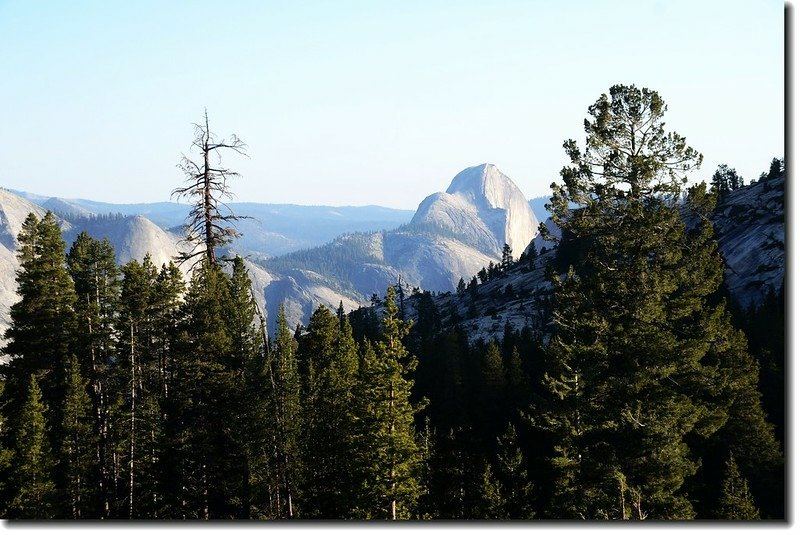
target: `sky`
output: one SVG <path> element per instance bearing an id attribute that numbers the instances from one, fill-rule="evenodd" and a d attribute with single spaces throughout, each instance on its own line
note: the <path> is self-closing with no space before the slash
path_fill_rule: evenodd
<path id="1" fill-rule="evenodd" d="M 267 1 L 0 1 L 0 186 L 47 195 L 113 202 L 165 202 L 184 179 L 175 164 L 190 149 L 194 124 L 207 108 L 213 132 L 223 136 L 234 133 L 248 144 L 248 158 L 226 156 L 225 164 L 243 175 L 232 185 L 238 201 L 327 205 L 379 205 L 413 210 L 425 196 L 444 189 L 461 169 L 486 162 L 496 164 L 529 198 L 546 195 L 567 160 L 561 145 L 567 138 L 584 141 L 583 122 L 588 107 L 614 83 L 634 84 L 658 91 L 668 105 L 665 123 L 705 156 L 703 167 L 694 178 L 707 180 L 721 162 L 733 167 L 749 182 L 768 168 L 771 158 L 784 155 L 784 3 L 774 0 L 541 0 Z"/>

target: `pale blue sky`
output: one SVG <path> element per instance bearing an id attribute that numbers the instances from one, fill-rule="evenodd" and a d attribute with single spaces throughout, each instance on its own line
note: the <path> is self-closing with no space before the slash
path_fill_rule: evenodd
<path id="1" fill-rule="evenodd" d="M 233 187 L 241 201 L 311 204 L 372 204 L 413 209 L 429 193 L 445 189 L 458 170 L 484 162 L 496 163 L 530 197 L 546 194 L 566 160 L 561 145 L 565 138 L 583 139 L 582 123 L 588 106 L 613 83 L 632 83 L 658 90 L 669 105 L 666 123 L 706 156 L 701 175 L 708 178 L 719 163 L 729 163 L 749 181 L 767 168 L 771 157 L 784 155 L 783 3 L 775 0 L 680 0 L 316 1 L 0 1 L 0 185 L 44 194 L 118 202 L 163 201 L 183 179 L 175 165 L 192 140 L 192 126 L 208 107 L 213 129 L 220 134 L 237 133 L 249 146 L 250 160 L 231 158 L 226 162 L 244 175 Z"/>

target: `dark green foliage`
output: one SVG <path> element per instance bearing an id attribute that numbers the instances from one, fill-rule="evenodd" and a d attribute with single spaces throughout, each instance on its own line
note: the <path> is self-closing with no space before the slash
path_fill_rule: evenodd
<path id="1" fill-rule="evenodd" d="M 19 519 L 47 519 L 55 517 L 58 511 L 58 504 L 55 484 L 53 480 L 53 471 L 56 464 L 52 454 L 52 449 L 46 433 L 46 407 L 35 375 L 30 375 L 27 394 L 19 418 L 19 423 L 15 439 L 14 472 L 16 492 L 8 507 L 9 518 Z"/>
<path id="2" fill-rule="evenodd" d="M 482 436 L 486 437 L 487 441 L 492 442 L 502 431 L 505 426 L 507 415 L 505 401 L 506 391 L 506 375 L 499 347 L 492 341 L 483 353 L 481 361 L 481 378 L 479 382 L 481 386 L 478 395 L 480 402 L 478 409 L 478 423 Z"/>
<path id="3" fill-rule="evenodd" d="M 722 200 L 732 191 L 741 187 L 744 185 L 743 179 L 738 174 L 734 168 L 729 167 L 725 164 L 720 164 L 711 179 L 712 191 Z"/>
<path id="4" fill-rule="evenodd" d="M 500 510 L 502 518 L 515 519 L 529 519 L 533 517 L 534 495 L 533 486 L 527 471 L 515 427 L 510 423 L 504 434 L 497 439 L 499 448 L 495 473 L 497 474 L 497 485 L 500 498 Z"/>
<path id="5" fill-rule="evenodd" d="M 13 457 L 13 449 L 8 445 L 11 439 L 7 420 L 5 416 L 5 404 L 3 395 L 5 388 L 5 382 L 0 376 L 0 517 L 6 518 L 7 497 L 6 493 L 10 491 L 8 483 L 11 476 L 11 465 Z"/>
<path id="6" fill-rule="evenodd" d="M 76 357 L 69 358 L 67 374 L 67 387 L 62 428 L 64 433 L 61 448 L 61 458 L 66 481 L 66 492 L 65 503 L 70 504 L 69 517 L 77 519 L 92 515 L 95 503 L 93 497 L 96 490 L 94 483 L 97 472 L 96 449 L 97 438 L 93 428 L 92 405 L 87 391 L 88 383 L 81 375 L 80 366 Z"/>
<path id="7" fill-rule="evenodd" d="M 489 519 L 502 519 L 506 518 L 503 508 L 503 499 L 499 483 L 492 472 L 491 465 L 486 463 L 482 477 L 482 491 L 484 499 L 482 506 L 477 512 L 476 518 Z"/>
<path id="8" fill-rule="evenodd" d="M 551 515 L 584 518 L 691 518 L 695 515 L 683 482 L 695 473 L 699 464 L 688 445 L 694 437 L 707 437 L 721 427 L 731 401 L 725 374 L 733 356 L 720 344 L 728 334 L 721 308 L 712 306 L 707 299 L 721 284 L 721 265 L 709 223 L 687 235 L 677 208 L 683 173 L 699 164 L 700 156 L 675 133 L 665 134 L 661 120 L 666 107 L 656 92 L 616 85 L 588 109 L 592 120 L 586 121 L 587 149 L 581 153 L 573 140 L 564 144 L 572 163 L 562 171 L 564 186 L 553 186 L 552 210 L 555 223 L 586 244 L 585 261 L 555 280 L 555 332 L 550 345 L 550 365 L 544 381 L 550 392 L 537 408 L 537 424 L 550 433 L 553 446 L 551 461 L 555 474 Z M 571 217 L 568 203 L 577 203 L 578 209 Z"/>
<path id="9" fill-rule="evenodd" d="M 84 507 L 85 512 L 91 510 L 94 517 L 106 518 L 112 515 L 112 504 L 116 502 L 111 491 L 117 485 L 113 475 L 120 471 L 114 452 L 121 445 L 121 413 L 116 409 L 122 407 L 120 375 L 113 366 L 117 348 L 117 316 L 119 312 L 121 286 L 113 249 L 107 240 L 97 241 L 82 231 L 73 243 L 67 256 L 67 268 L 74 283 L 77 296 L 75 304 L 76 322 L 76 335 L 74 352 L 80 364 L 80 371 L 89 384 L 89 394 L 91 398 L 97 463 L 89 485 L 94 489 L 93 495 L 97 502 L 91 507 Z"/>
<path id="10" fill-rule="evenodd" d="M 416 411 L 409 402 L 414 379 L 408 378 L 416 369 L 416 359 L 408 354 L 401 340 L 408 333 L 409 325 L 399 319 L 394 289 L 390 286 L 386 295 L 382 338 L 373 346 L 369 344 L 360 359 L 353 415 L 357 421 L 353 454 L 358 462 L 359 496 L 356 502 L 356 516 L 390 519 L 409 518 L 413 512 L 421 491 L 418 476 L 421 458 L 415 438 L 413 418 Z"/>
<path id="11" fill-rule="evenodd" d="M 67 359 L 73 350 L 76 317 L 74 311 L 76 299 L 73 282 L 65 267 L 65 246 L 57 221 L 49 211 L 41 221 L 32 213 L 28 216 L 18 237 L 19 244 L 18 255 L 21 266 L 17 274 L 19 301 L 10 307 L 12 324 L 5 335 L 8 342 L 4 349 L 5 354 L 15 357 L 1 370 L 6 378 L 6 394 L 8 401 L 8 414 L 14 419 L 25 396 L 31 374 L 35 374 L 41 388 L 44 401 L 52 410 L 51 417 L 54 424 L 50 438 L 54 439 L 62 420 L 60 408 L 65 392 L 65 374 Z"/>
<path id="12" fill-rule="evenodd" d="M 232 340 L 232 352 L 228 365 L 231 387 L 226 404 L 228 414 L 238 415 L 230 424 L 230 452 L 225 469 L 229 477 L 224 491 L 230 503 L 232 517 L 249 518 L 254 511 L 264 513 L 263 505 L 268 499 L 266 484 L 269 477 L 266 470 L 268 421 L 266 410 L 268 374 L 264 343 L 256 321 L 258 313 L 257 305 L 253 297 L 251 281 L 242 258 L 237 256 L 233 262 L 230 289 L 231 302 L 227 318 Z"/>
<path id="13" fill-rule="evenodd" d="M 720 330 L 723 335 L 718 339 L 716 352 L 719 353 L 725 380 L 724 399 L 728 400 L 726 421 L 716 434 L 712 435 L 706 444 L 708 451 L 703 457 L 710 470 L 730 451 L 742 472 L 751 485 L 756 505 L 768 518 L 784 518 L 784 466 L 782 453 L 772 425 L 767 422 L 761 403 L 761 395 L 758 389 L 758 365 L 747 352 L 746 341 L 742 333 L 731 328 L 728 320 Z"/>
<path id="14" fill-rule="evenodd" d="M 762 304 L 758 307 L 752 306 L 744 313 L 740 323 L 746 334 L 750 352 L 757 357 L 760 366 L 759 389 L 763 394 L 763 404 L 769 421 L 776 426 L 776 434 L 781 444 L 785 444 L 785 406 L 786 402 L 785 385 L 786 358 L 785 347 L 786 342 L 785 329 L 786 324 L 785 305 L 785 284 L 777 291 L 770 287 Z"/>
<path id="15" fill-rule="evenodd" d="M 730 520 L 760 520 L 760 514 L 754 503 L 748 487 L 747 481 L 741 476 L 732 453 L 726 462 L 720 497 L 715 513 L 716 518 Z"/>
<path id="16" fill-rule="evenodd" d="M 237 477 L 226 470 L 231 456 L 237 453 L 231 448 L 232 440 L 231 420 L 226 410 L 226 404 L 238 386 L 233 380 L 230 365 L 233 340 L 227 323 L 230 313 L 230 288 L 228 278 L 219 266 L 204 261 L 196 271 L 186 295 L 182 313 L 184 320 L 180 325 L 178 354 L 175 359 L 166 424 L 171 453 L 171 470 L 175 472 L 170 479 L 169 501 L 166 505 L 168 516 L 196 518 L 225 518 L 231 516 L 235 508 L 230 496 L 224 493 L 230 484 L 229 477 Z"/>
<path id="17" fill-rule="evenodd" d="M 457 519 L 486 518 L 497 513 L 499 499 L 495 496 L 486 496 L 487 491 L 494 493 L 497 488 L 497 483 L 491 473 L 486 473 L 487 459 L 481 459 L 478 446 L 474 443 L 474 435 L 470 429 L 451 429 L 434 437 L 429 472 L 427 476 L 427 489 L 429 495 L 422 504 L 422 512 L 426 518 L 443 519 Z"/>
<path id="18" fill-rule="evenodd" d="M 783 158 L 772 158 L 769 169 L 767 173 L 762 173 L 759 179 L 761 181 L 768 180 L 779 176 L 785 174 L 785 163 Z"/>
<path id="19" fill-rule="evenodd" d="M 506 243 L 503 247 L 502 252 L 502 256 L 500 266 L 500 271 L 504 272 L 509 270 L 513 265 L 514 261 L 511 247 Z"/>
<path id="20" fill-rule="evenodd" d="M 355 491 L 351 477 L 355 467 L 350 453 L 352 438 L 355 431 L 355 420 L 351 409 L 358 366 L 358 353 L 349 322 L 342 308 L 335 315 L 321 305 L 313 314 L 306 331 L 301 338 L 297 356 L 307 371 L 304 378 L 307 389 L 303 396 L 301 419 L 304 423 L 302 434 L 302 480 L 300 491 L 303 518 L 348 518 L 353 508 L 352 497 Z"/>
<path id="21" fill-rule="evenodd" d="M 270 423 L 273 430 L 272 447 L 272 457 L 274 478 L 274 516 L 278 518 L 294 518 L 296 511 L 297 489 L 301 474 L 299 441 L 301 432 L 300 416 L 301 412 L 301 382 L 296 355 L 297 344 L 286 322 L 283 305 L 279 306 L 274 348 L 271 352 L 270 373 L 271 386 L 270 397 L 272 418 Z"/>

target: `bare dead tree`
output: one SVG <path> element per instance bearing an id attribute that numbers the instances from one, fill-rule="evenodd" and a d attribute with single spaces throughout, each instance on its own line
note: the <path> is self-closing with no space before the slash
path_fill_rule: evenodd
<path id="1" fill-rule="evenodd" d="M 195 265 L 204 254 L 210 265 L 217 263 L 216 249 L 229 243 L 241 235 L 231 223 L 247 217 L 236 215 L 224 201 L 234 198 L 229 186 L 229 180 L 240 176 L 240 174 L 227 168 L 222 165 L 222 151 L 229 150 L 246 157 L 247 145 L 234 134 L 227 138 L 218 139 L 210 130 L 207 109 L 204 114 L 204 123 L 200 124 L 195 123 L 195 138 L 190 148 L 200 153 L 201 161 L 197 162 L 183 154 L 178 165 L 186 177 L 186 186 L 174 189 L 170 197 L 180 199 L 187 199 L 191 202 L 192 208 L 187 219 L 184 242 L 192 246 L 189 252 L 181 252 L 178 257 L 179 263 L 193 260 Z"/>

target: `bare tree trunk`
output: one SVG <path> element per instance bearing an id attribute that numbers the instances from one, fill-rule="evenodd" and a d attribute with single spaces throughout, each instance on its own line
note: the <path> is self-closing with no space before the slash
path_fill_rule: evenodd
<path id="1" fill-rule="evenodd" d="M 207 472 L 207 466 L 204 459 L 202 466 L 202 486 L 203 508 L 202 518 L 205 520 L 209 519 L 208 485 Z"/>
<path id="2" fill-rule="evenodd" d="M 129 490 L 129 518 L 133 519 L 134 509 L 134 480 L 135 458 L 135 422 L 136 400 L 136 371 L 133 321 L 130 322 L 130 355 L 131 377 L 130 395 L 131 399 L 130 428 Z"/>
<path id="3" fill-rule="evenodd" d="M 391 503 L 390 512 L 392 520 L 396 520 L 396 498 L 395 491 L 396 487 L 395 460 L 393 455 L 390 461 L 390 469 L 389 476 L 391 484 Z M 389 402 L 390 420 L 390 440 L 394 442 L 395 436 L 394 403 L 394 387 L 393 380 L 390 384 Z"/>
<path id="4" fill-rule="evenodd" d="M 151 465 L 151 468 L 154 468 L 156 464 L 155 439 L 155 433 L 151 425 L 151 457 L 150 461 Z M 158 518 L 158 494 L 155 487 L 152 492 L 153 510 L 153 518 Z"/>
<path id="5" fill-rule="evenodd" d="M 203 177 L 203 195 L 205 226 L 205 241 L 207 257 L 210 265 L 216 263 L 214 248 L 214 235 L 212 222 L 213 210 L 213 202 L 209 161 L 210 148 L 209 146 L 210 134 L 208 122 L 208 116 L 206 112 L 205 119 L 206 123 L 205 136 L 202 149 L 204 158 Z"/>
<path id="6" fill-rule="evenodd" d="M 120 493 L 119 485 L 121 468 L 120 467 L 120 461 L 118 453 L 115 449 L 112 453 L 112 464 L 113 486 L 113 496 L 115 500 L 118 500 Z M 114 515 L 119 515 L 120 513 L 119 507 L 118 503 L 115 503 L 115 510 Z"/>

